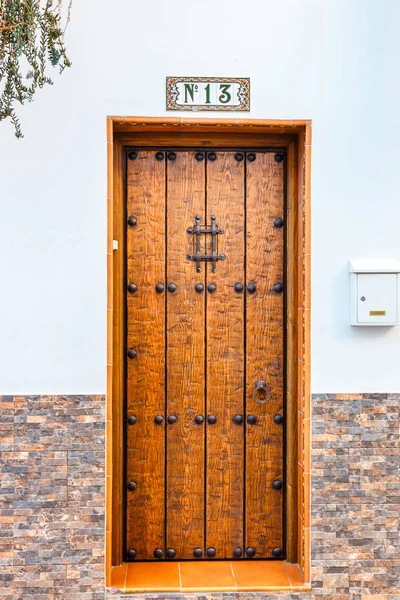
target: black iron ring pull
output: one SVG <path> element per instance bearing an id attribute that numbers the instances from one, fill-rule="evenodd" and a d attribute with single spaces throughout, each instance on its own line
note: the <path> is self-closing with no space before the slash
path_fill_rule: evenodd
<path id="1" fill-rule="evenodd" d="M 257 380 L 254 384 L 253 390 L 253 394 L 252 395 L 254 400 L 259 403 L 263 403 L 267 402 L 270 398 L 271 393 L 269 387 L 265 381 L 266 380 L 259 379 L 261 380 Z M 264 392 L 265 395 L 260 398 L 257 394 L 259 393 L 257 392 Z"/>

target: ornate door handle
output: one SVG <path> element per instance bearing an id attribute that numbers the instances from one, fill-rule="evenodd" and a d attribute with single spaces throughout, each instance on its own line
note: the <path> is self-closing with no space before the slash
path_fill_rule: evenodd
<path id="1" fill-rule="evenodd" d="M 200 223 L 201 219 L 200 216 L 195 216 L 195 226 L 187 228 L 187 233 L 195 236 L 195 248 L 196 252 L 187 255 L 187 259 L 196 262 L 196 268 L 197 272 L 201 271 L 200 261 L 212 261 L 212 273 L 216 272 L 216 261 L 223 260 L 226 258 L 224 254 L 217 254 L 217 236 L 224 233 L 224 230 L 216 225 L 216 217 L 211 214 L 211 227 L 201 227 Z M 202 256 L 200 246 L 200 234 L 212 234 L 212 252 L 210 255 L 204 254 Z"/>

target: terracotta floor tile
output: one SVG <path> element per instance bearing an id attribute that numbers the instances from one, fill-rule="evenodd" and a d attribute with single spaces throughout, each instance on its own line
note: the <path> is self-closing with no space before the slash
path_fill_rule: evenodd
<path id="1" fill-rule="evenodd" d="M 129 563 L 125 591 L 133 593 L 138 592 L 155 592 L 159 591 L 172 592 L 180 592 L 180 586 L 179 567 L 177 562 L 169 563 Z"/>
<path id="2" fill-rule="evenodd" d="M 118 588 L 121 592 L 125 592 L 125 586 L 127 571 L 127 564 L 125 563 L 120 566 L 116 566 L 112 567 L 111 574 L 111 586 Z"/>
<path id="3" fill-rule="evenodd" d="M 238 561 L 232 563 L 233 569 L 238 591 L 258 591 L 276 589 L 291 589 L 290 582 L 284 571 L 281 561 Z"/>
<path id="4" fill-rule="evenodd" d="M 236 587 L 235 580 L 232 573 L 231 563 L 228 561 L 213 562 L 180 562 L 182 586 L 182 592 L 192 592 L 236 591 Z"/>
<path id="5" fill-rule="evenodd" d="M 150 592 L 199 592 L 240 591 L 244 592 L 299 588 L 304 587 L 304 578 L 298 566 L 280 561 L 231 561 L 197 562 L 165 563 L 126 563 L 121 566 L 112 568 L 111 583 L 112 587 L 116 587 L 122 592 L 141 593 Z"/>
<path id="6" fill-rule="evenodd" d="M 298 565 L 296 564 L 292 564 L 284 562 L 283 564 L 283 568 L 287 576 L 292 587 L 303 586 L 304 584 L 304 577 Z"/>

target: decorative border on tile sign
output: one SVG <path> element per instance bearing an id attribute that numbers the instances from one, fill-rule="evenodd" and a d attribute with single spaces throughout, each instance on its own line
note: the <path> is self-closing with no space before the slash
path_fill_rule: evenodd
<path id="1" fill-rule="evenodd" d="M 250 78 L 206 77 L 166 77 L 166 110 L 179 110 L 224 111 L 250 111 Z M 237 99 L 233 105 L 213 104 L 208 105 L 202 104 L 187 105 L 178 103 L 179 95 L 178 83 L 185 83 L 201 84 L 206 82 L 221 84 L 225 83 L 231 85 L 236 84 L 238 87 L 236 95 Z"/>
<path id="2" fill-rule="evenodd" d="M 186 599 L 257 600 L 263 598 L 270 600 L 329 600 L 398 600 L 400 571 L 400 394 L 318 394 L 313 396 L 312 467 L 312 592 L 196 593 L 122 594 L 117 590 L 105 590 L 104 566 L 105 460 L 105 396 L 0 396 L 0 517 L 1 523 L 0 568 L 0 596 L 14 600 L 65 600 L 97 600 L 125 598 Z"/>

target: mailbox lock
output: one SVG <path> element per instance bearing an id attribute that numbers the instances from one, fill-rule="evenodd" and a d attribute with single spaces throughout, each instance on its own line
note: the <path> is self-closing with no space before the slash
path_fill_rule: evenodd
<path id="1" fill-rule="evenodd" d="M 365 300 L 366 302 L 366 297 L 365 296 L 361 296 L 360 300 L 364 302 Z"/>

